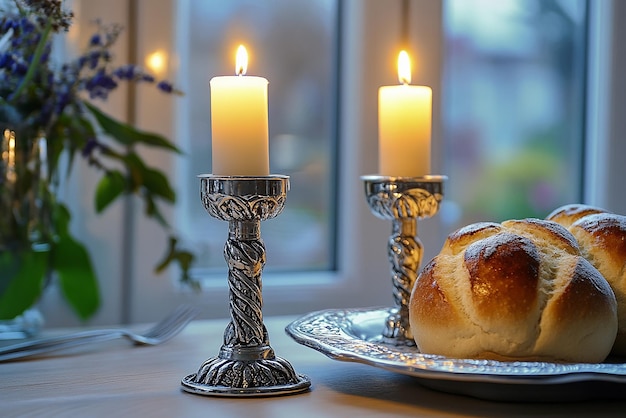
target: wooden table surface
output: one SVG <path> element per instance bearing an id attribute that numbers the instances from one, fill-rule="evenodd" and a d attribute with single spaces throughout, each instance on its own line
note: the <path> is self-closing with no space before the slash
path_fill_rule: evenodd
<path id="1" fill-rule="evenodd" d="M 510 403 L 489 401 L 434 391 L 421 386 L 416 379 L 362 364 L 335 361 L 309 348 L 299 345 L 284 333 L 284 327 L 296 318 L 277 317 L 264 319 L 276 354 L 289 360 L 298 372 L 308 375 L 312 381 L 311 391 L 296 395 L 260 398 L 224 398 L 199 396 L 181 391 L 180 381 L 185 375 L 196 372 L 202 362 L 218 353 L 227 320 L 196 320 L 172 340 L 157 347 L 134 347 L 125 340 L 111 341 L 97 345 L 35 359 L 0 363 L 0 417 L 128 417 L 298 417 L 408 417 L 423 416 L 446 417 L 466 416 L 477 417 L 502 416 L 626 416 L 626 401 L 597 401 L 562 403 Z M 73 330 L 54 330 L 55 334 Z"/>

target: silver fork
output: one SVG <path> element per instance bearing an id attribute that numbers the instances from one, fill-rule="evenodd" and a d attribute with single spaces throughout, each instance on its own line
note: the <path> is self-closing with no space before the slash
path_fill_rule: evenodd
<path id="1" fill-rule="evenodd" d="M 183 304 L 151 328 L 142 333 L 138 333 L 125 329 L 107 329 L 89 330 L 67 335 L 37 339 L 0 348 L 0 362 L 38 355 L 60 350 L 67 349 L 90 343 L 100 342 L 125 337 L 137 345 L 158 345 L 170 339 L 176 335 L 193 319 L 198 315 L 199 309 Z"/>

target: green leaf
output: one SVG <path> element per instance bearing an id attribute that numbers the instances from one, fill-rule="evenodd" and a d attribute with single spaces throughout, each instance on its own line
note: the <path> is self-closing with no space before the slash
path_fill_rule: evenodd
<path id="1" fill-rule="evenodd" d="M 123 174 L 116 169 L 105 174 L 98 183 L 95 193 L 95 204 L 96 212 L 100 213 L 111 203 L 125 191 L 126 187 L 126 180 Z"/>
<path id="2" fill-rule="evenodd" d="M 54 225 L 56 232 L 60 236 L 67 236 L 69 233 L 69 223 L 71 216 L 69 210 L 65 205 L 59 203 L 54 206 L 52 216 Z"/>
<path id="3" fill-rule="evenodd" d="M 8 251 L 0 252 L 0 319 L 12 319 L 20 314 L 33 305 L 41 296 L 48 259 L 48 252 L 41 252 L 29 251 L 20 253 Z"/>
<path id="4" fill-rule="evenodd" d="M 98 309 L 100 305 L 100 295 L 96 276 L 88 253 L 85 247 L 67 234 L 58 240 L 53 249 L 52 254 L 53 264 L 58 275 L 59 283 L 62 294 L 68 303 L 79 317 L 83 320 L 90 318 Z"/>
<path id="5" fill-rule="evenodd" d="M 133 152 L 130 152 L 123 157 L 122 161 L 126 167 L 130 175 L 131 189 L 134 192 L 138 191 L 144 182 L 144 172 L 146 171 L 146 167 L 143 161 L 140 156 Z"/>
<path id="6" fill-rule="evenodd" d="M 63 204 L 57 204 L 53 213 L 53 220 L 59 239 L 54 243 L 51 253 L 52 266 L 58 275 L 60 287 L 64 298 L 81 319 L 87 319 L 96 312 L 100 304 L 100 295 L 96 276 L 88 253 L 85 247 L 70 235 L 69 224 L 71 217 L 69 210 Z"/>
<path id="7" fill-rule="evenodd" d="M 199 290 L 199 283 L 191 278 L 189 271 L 195 257 L 191 252 L 179 249 L 177 245 L 179 240 L 173 236 L 169 236 L 169 243 L 167 252 L 155 268 L 155 273 L 160 274 L 170 265 L 175 262 L 178 264 L 182 272 L 182 281 L 188 284 L 197 290 Z"/>
<path id="8" fill-rule="evenodd" d="M 86 107 L 95 117 L 102 129 L 109 135 L 122 144 L 127 145 L 143 144 L 156 147 L 164 148 L 175 152 L 180 153 L 179 149 L 163 136 L 151 133 L 140 131 L 130 125 L 115 120 L 101 111 L 97 107 L 85 102 Z"/>
<path id="9" fill-rule="evenodd" d="M 159 210 L 151 194 L 145 193 L 143 198 L 145 205 L 145 212 L 146 216 L 153 218 L 162 226 L 166 228 L 168 227 L 168 224 L 164 217 Z"/>
<path id="10" fill-rule="evenodd" d="M 151 193 L 159 196 L 170 202 L 174 203 L 176 199 L 175 191 L 172 189 L 166 177 L 162 172 L 146 167 L 145 166 L 142 174 L 143 176 L 144 187 L 150 191 Z"/>

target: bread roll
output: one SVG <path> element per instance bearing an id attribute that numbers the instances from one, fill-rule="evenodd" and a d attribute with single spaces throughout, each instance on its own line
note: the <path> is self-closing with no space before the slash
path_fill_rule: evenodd
<path id="1" fill-rule="evenodd" d="M 614 354 L 626 356 L 626 217 L 621 215 L 613 214 L 601 209 L 593 208 L 583 205 L 575 205 L 580 208 L 578 212 L 581 216 L 570 214 L 564 215 L 568 211 L 562 211 L 560 215 L 553 216 L 559 209 L 549 216 L 569 226 L 569 230 L 577 240 L 582 253 L 610 284 L 616 296 L 618 307 L 618 329 L 617 336 L 613 350 Z"/>
<path id="2" fill-rule="evenodd" d="M 532 219 L 507 221 L 502 223 L 480 223 L 467 226 L 451 234 L 447 239 L 440 253 L 421 272 L 412 291 L 409 307 L 410 325 L 417 345 L 421 352 L 457 358 L 570 362 L 602 362 L 611 350 L 617 331 L 616 299 L 611 287 L 598 271 L 582 256 L 575 238 L 565 228 L 554 222 Z"/>
<path id="3" fill-rule="evenodd" d="M 593 206 L 581 204 L 570 204 L 559 207 L 546 217 L 547 220 L 551 220 L 558 223 L 567 228 L 579 219 L 585 216 L 598 213 L 608 213 L 606 210 Z"/>

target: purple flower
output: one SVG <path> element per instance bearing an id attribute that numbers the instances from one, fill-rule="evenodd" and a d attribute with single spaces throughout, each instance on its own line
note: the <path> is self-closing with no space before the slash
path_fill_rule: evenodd
<path id="1" fill-rule="evenodd" d="M 16 29 L 19 25 L 19 23 L 15 21 L 10 19 L 5 19 L 0 29 L 3 33 L 5 33 L 9 31 L 11 29 Z"/>
<path id="2" fill-rule="evenodd" d="M 90 46 L 100 46 L 101 44 L 101 39 L 100 35 L 96 33 L 91 37 L 90 42 L 89 41 Z"/>
<path id="3" fill-rule="evenodd" d="M 109 75 L 103 70 L 105 69 L 100 69 L 95 75 L 86 82 L 85 87 L 88 92 L 91 98 L 97 98 L 106 99 L 109 92 L 117 87 L 117 82 Z"/>
<path id="4" fill-rule="evenodd" d="M 13 56 L 9 53 L 8 52 L 0 54 L 0 69 L 5 68 L 10 68 L 14 61 Z"/>
<path id="5" fill-rule="evenodd" d="M 100 52 L 98 51 L 92 51 L 87 58 L 89 67 L 91 69 L 95 69 L 98 65 L 99 60 L 100 56 Z"/>
<path id="6" fill-rule="evenodd" d="M 66 84 L 60 83 L 55 87 L 55 93 L 54 114 L 61 115 L 67 105 L 72 101 L 73 97 L 70 89 Z"/>
<path id="7" fill-rule="evenodd" d="M 173 92 L 173 88 L 172 84 L 166 81 L 161 81 L 157 84 L 157 88 L 158 88 L 164 92 L 167 93 L 171 93 Z"/>
<path id="8" fill-rule="evenodd" d="M 16 61 L 14 61 L 11 66 L 11 71 L 12 71 L 16 74 L 21 75 L 19 76 L 25 75 L 28 69 L 28 67 L 25 63 Z"/>
<path id="9" fill-rule="evenodd" d="M 141 78 L 141 80 L 146 82 L 153 83 L 155 80 L 156 79 L 152 76 L 148 74 L 143 74 Z"/>
<path id="10" fill-rule="evenodd" d="M 27 34 L 32 33 L 35 29 L 35 25 L 28 19 L 24 17 L 20 20 L 19 25 L 20 26 L 23 33 L 23 34 Z"/>
<path id="11" fill-rule="evenodd" d="M 119 79 L 122 80 L 133 80 L 135 77 L 136 67 L 133 65 L 128 64 L 130 65 L 125 65 L 117 68 L 113 71 L 113 75 Z"/>

